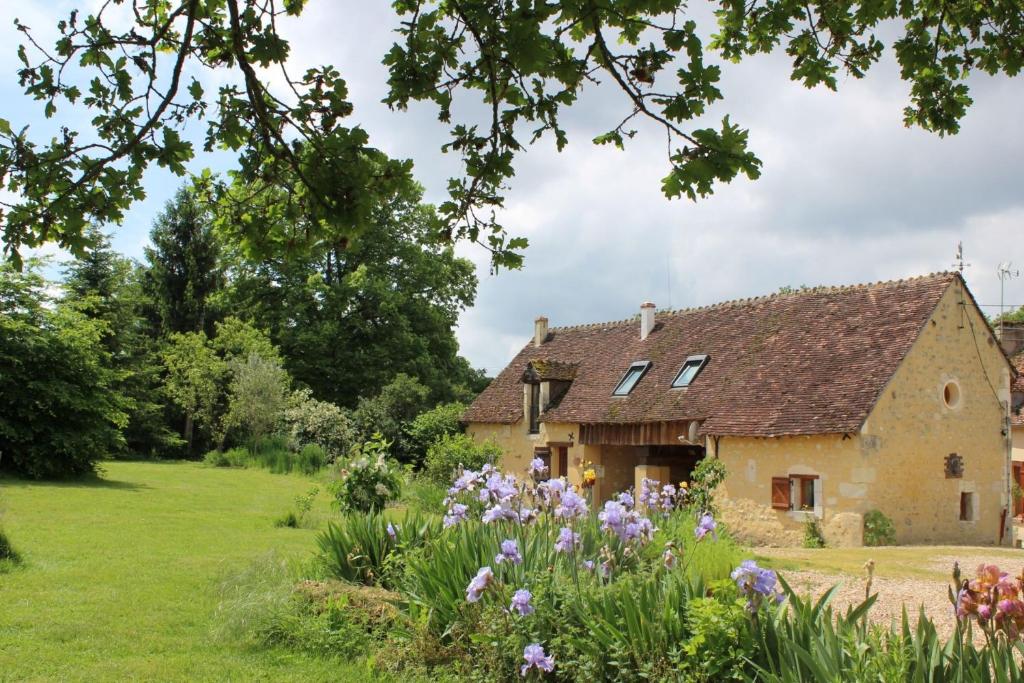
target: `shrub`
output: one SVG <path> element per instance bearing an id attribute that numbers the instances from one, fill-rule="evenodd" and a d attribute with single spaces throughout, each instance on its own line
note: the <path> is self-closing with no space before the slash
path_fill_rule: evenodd
<path id="1" fill-rule="evenodd" d="M 295 392 L 290 396 L 289 405 L 284 414 L 284 421 L 291 439 L 298 448 L 312 443 L 320 446 L 326 454 L 328 459 L 333 460 L 348 453 L 356 441 L 354 424 L 348 412 L 334 404 L 314 399 L 310 390 L 304 389 Z"/>
<path id="2" fill-rule="evenodd" d="M 203 457 L 203 461 L 206 465 L 214 467 L 231 467 L 232 463 L 228 459 L 225 452 L 218 449 L 214 449 L 207 452 Z"/>
<path id="3" fill-rule="evenodd" d="M 31 478 L 54 478 L 75 477 L 93 472 L 97 462 L 124 448 L 121 430 L 128 424 L 128 402 L 116 389 L 120 374 L 111 368 L 110 354 L 101 343 L 107 328 L 103 321 L 93 320 L 64 305 L 55 306 L 46 292 L 47 285 L 31 262 L 21 274 L 6 263 L 0 263 L 0 468 Z"/>
<path id="4" fill-rule="evenodd" d="M 14 548 L 3 529 L 0 529 L 0 563 L 6 562 L 14 564 L 20 562 L 20 556 Z"/>
<path id="5" fill-rule="evenodd" d="M 251 456 L 250 461 L 275 473 L 290 473 L 293 467 L 294 460 L 288 448 L 287 438 L 276 435 L 262 437 L 254 442 L 249 450 Z"/>
<path id="6" fill-rule="evenodd" d="M 430 390 L 415 378 L 399 372 L 390 383 L 382 388 L 378 395 L 372 398 L 362 397 L 352 415 L 359 440 L 368 440 L 379 433 L 394 446 L 394 454 L 397 459 L 404 462 L 410 460 L 405 439 L 406 430 L 416 417 L 430 405 L 428 399 Z"/>
<path id="7" fill-rule="evenodd" d="M 246 360 L 236 359 L 231 362 L 232 376 L 229 388 L 227 412 L 224 417 L 222 427 L 225 432 L 232 429 L 239 430 L 245 440 L 258 440 L 273 431 L 280 421 L 286 405 L 290 378 L 278 361 L 266 359 L 254 353 L 250 353 Z"/>
<path id="8" fill-rule="evenodd" d="M 865 546 L 874 546 L 895 545 L 896 541 L 896 534 L 893 522 L 883 513 L 877 509 L 873 509 L 865 514 L 863 520 L 864 525 L 863 540 Z"/>
<path id="9" fill-rule="evenodd" d="M 418 415 L 408 427 L 407 432 L 408 451 L 413 461 L 418 464 L 422 464 L 430 447 L 442 437 L 458 434 L 462 432 L 460 420 L 466 406 L 460 402 L 454 402 L 439 405 Z"/>
<path id="10" fill-rule="evenodd" d="M 684 680 L 698 682 L 734 681 L 749 680 L 750 667 L 748 662 L 756 646 L 752 638 L 748 617 L 740 602 L 735 599 L 736 591 L 730 583 L 721 590 L 715 591 L 715 598 L 695 598 L 688 603 L 686 611 L 686 629 L 690 635 L 681 648 L 681 673 Z"/>
<path id="11" fill-rule="evenodd" d="M 388 462 L 387 454 L 390 445 L 380 434 L 376 434 L 372 439 L 356 447 L 346 461 L 342 463 L 339 471 L 340 479 L 331 483 L 331 491 L 335 498 L 337 506 L 344 511 L 366 512 L 383 509 L 390 501 L 399 497 L 401 488 L 401 477 L 396 467 Z"/>
<path id="12" fill-rule="evenodd" d="M 467 434 L 458 433 L 443 435 L 429 447 L 426 458 L 424 474 L 429 480 L 439 484 L 445 484 L 451 481 L 460 467 L 477 471 L 485 464 L 498 462 L 502 454 L 501 448 L 491 441 L 479 443 Z"/>
<path id="13" fill-rule="evenodd" d="M 705 457 L 698 464 L 692 474 L 688 496 L 690 505 L 698 514 L 706 512 L 717 516 L 717 510 L 713 498 L 715 490 L 725 479 L 727 474 L 725 465 L 719 458 Z"/>
<path id="14" fill-rule="evenodd" d="M 299 452 L 296 457 L 298 470 L 305 474 L 310 475 L 314 474 L 320 470 L 326 462 L 327 458 L 326 454 L 320 446 L 314 443 L 307 443 Z"/>
<path id="15" fill-rule="evenodd" d="M 804 523 L 803 547 L 808 548 L 824 548 L 826 544 L 820 525 L 817 519 L 812 516 L 808 516 Z"/>

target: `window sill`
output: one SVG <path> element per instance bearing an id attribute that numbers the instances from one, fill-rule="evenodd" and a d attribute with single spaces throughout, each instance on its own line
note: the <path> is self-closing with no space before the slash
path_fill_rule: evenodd
<path id="1" fill-rule="evenodd" d="M 787 513 L 790 518 L 799 521 L 805 521 L 809 519 L 823 519 L 823 512 L 817 512 L 814 510 L 789 510 Z"/>

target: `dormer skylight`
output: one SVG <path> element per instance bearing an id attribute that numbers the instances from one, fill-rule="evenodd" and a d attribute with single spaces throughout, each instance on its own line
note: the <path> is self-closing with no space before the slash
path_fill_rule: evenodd
<path id="1" fill-rule="evenodd" d="M 676 377 L 672 383 L 672 388 L 680 388 L 689 386 L 698 375 L 709 360 L 709 356 L 706 354 L 688 356 Z"/>
<path id="2" fill-rule="evenodd" d="M 631 365 L 613 391 L 613 396 L 627 396 L 632 390 L 651 366 L 651 361 L 639 361 L 631 364 Z"/>

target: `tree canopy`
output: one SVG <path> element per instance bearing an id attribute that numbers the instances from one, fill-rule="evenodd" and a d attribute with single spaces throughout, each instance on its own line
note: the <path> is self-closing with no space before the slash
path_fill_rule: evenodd
<path id="1" fill-rule="evenodd" d="M 623 91 L 619 122 L 594 137 L 596 143 L 623 146 L 635 134 L 634 121 L 648 119 L 667 134 L 667 169 L 662 188 L 667 197 L 701 198 L 740 174 L 756 179 L 761 166 L 740 123 L 725 115 L 716 127 L 694 127 L 693 121 L 725 96 L 718 87 L 722 67 L 710 59 L 730 61 L 779 49 L 791 56 L 791 77 L 805 85 L 835 88 L 841 75 L 859 78 L 879 60 L 885 48 L 881 34 L 895 26 L 899 36 L 891 45 L 911 93 L 904 121 L 942 135 L 956 133 L 971 101 L 966 80 L 975 72 L 1016 76 L 1024 63 L 1024 9 L 1018 0 L 885 0 L 713 0 L 717 29 L 707 36 L 682 0 L 395 0 L 398 39 L 383 59 L 390 73 L 388 103 L 399 110 L 416 101 L 431 101 L 452 132 L 442 149 L 462 157 L 463 174 L 448 181 L 449 199 L 439 206 L 430 229 L 436 238 L 473 240 L 492 250 L 494 266 L 518 266 L 526 239 L 509 235 L 496 218 L 517 158 L 528 142 L 550 137 L 560 149 L 568 140 L 559 118 L 589 83 L 604 80 Z M 93 15 L 74 11 L 58 23 L 60 35 L 53 47 L 39 43 L 28 25 L 16 24 L 22 32 L 20 83 L 51 119 L 70 106 L 89 110 L 92 127 L 43 137 L 17 122 L 0 119 L 0 179 L 15 198 L 2 202 L 0 217 L 6 253 L 17 265 L 21 248 L 53 241 L 81 256 L 88 243 L 86 224 L 119 223 L 128 207 L 143 196 L 143 173 L 154 164 L 184 176 L 197 150 L 180 132 L 188 121 L 206 121 L 205 150 L 228 149 L 238 154 L 238 168 L 227 178 L 203 178 L 217 199 L 245 208 L 254 202 L 339 241 L 359 236 L 372 224 L 375 211 L 408 191 L 413 182 L 411 162 L 391 158 L 373 146 L 355 118 L 342 71 L 328 63 L 294 75 L 287 70 L 291 46 L 278 30 L 278 19 L 303 13 L 305 0 L 126 0 L 102 5 Z M 456 114 L 455 101 L 480 100 L 489 112 L 484 120 Z M 218 71 L 218 93 L 207 94 L 195 73 Z M 274 81 L 262 76 L 271 68 L 284 74 Z"/>

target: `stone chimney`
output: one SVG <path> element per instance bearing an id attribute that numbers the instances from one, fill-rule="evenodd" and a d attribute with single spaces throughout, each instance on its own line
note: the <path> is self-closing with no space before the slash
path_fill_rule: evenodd
<path id="1" fill-rule="evenodd" d="M 540 315 L 535 321 L 534 337 L 533 341 L 534 347 L 540 347 L 546 339 L 548 334 L 548 318 Z"/>
<path id="2" fill-rule="evenodd" d="M 655 304 L 651 302 L 645 302 L 641 304 L 640 315 L 640 336 L 641 340 L 645 340 L 649 336 L 655 325 Z"/>

